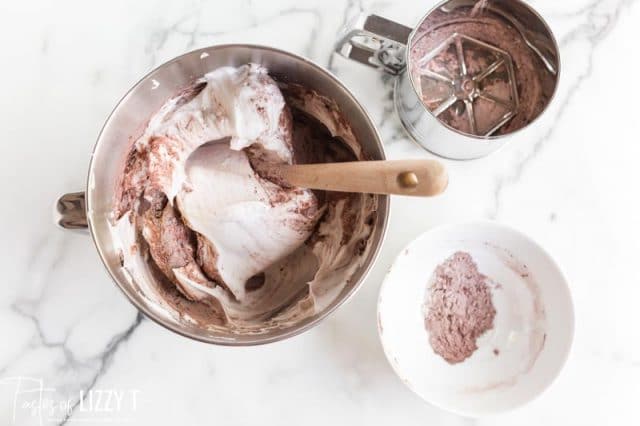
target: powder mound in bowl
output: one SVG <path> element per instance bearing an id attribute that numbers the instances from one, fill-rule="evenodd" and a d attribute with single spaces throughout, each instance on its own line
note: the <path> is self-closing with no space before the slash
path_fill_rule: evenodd
<path id="1" fill-rule="evenodd" d="M 492 299 L 487 277 L 480 273 L 471 255 L 465 252 L 456 252 L 436 268 L 432 276 L 426 293 L 425 312 L 425 326 L 429 334 L 429 341 L 434 351 L 448 362 L 453 364 L 462 362 L 473 354 L 477 348 L 476 339 L 488 330 L 492 329 L 496 312 Z"/>

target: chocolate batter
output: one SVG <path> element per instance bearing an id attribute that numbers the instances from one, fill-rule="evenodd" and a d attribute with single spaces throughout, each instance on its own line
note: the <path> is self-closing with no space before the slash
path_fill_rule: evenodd
<path id="1" fill-rule="evenodd" d="M 129 154 L 118 187 L 114 210 L 114 232 L 122 244 L 123 265 L 146 296 L 161 305 L 171 314 L 209 328 L 235 333 L 258 333 L 297 322 L 322 310 L 338 296 L 352 274 L 365 259 L 375 221 L 377 196 L 363 194 L 327 193 L 292 187 L 270 179 L 268 172 L 270 164 L 307 163 L 362 160 L 365 156 L 347 121 L 332 101 L 302 87 L 276 83 L 262 66 L 250 64 L 238 68 L 224 67 L 213 71 L 192 87 L 167 102 L 151 120 L 143 135 L 135 142 Z"/>

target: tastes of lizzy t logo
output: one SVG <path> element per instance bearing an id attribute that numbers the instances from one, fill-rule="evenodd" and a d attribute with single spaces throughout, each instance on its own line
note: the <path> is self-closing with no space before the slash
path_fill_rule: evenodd
<path id="1" fill-rule="evenodd" d="M 23 377 L 0 378 L 0 424 L 4 425 L 27 426 L 35 425 L 40 426 L 65 423 L 93 424 L 97 422 L 114 424 L 123 423 L 133 423 L 133 414 L 137 411 L 139 389 L 98 389 L 94 388 L 87 391 L 82 390 L 75 396 L 65 399 L 57 392 L 56 388 L 46 386 L 42 378 Z"/>

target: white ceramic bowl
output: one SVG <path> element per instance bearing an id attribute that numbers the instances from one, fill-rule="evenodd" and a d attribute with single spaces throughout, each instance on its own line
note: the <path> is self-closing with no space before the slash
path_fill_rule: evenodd
<path id="1" fill-rule="evenodd" d="M 559 373 L 569 354 L 574 331 L 574 312 L 568 285 L 560 269 L 546 251 L 522 233 L 491 221 L 443 226 L 429 231 L 412 242 L 399 254 L 383 283 L 378 301 L 378 330 L 387 358 L 398 375 L 411 389 L 429 403 L 462 415 L 478 417 L 512 409 L 531 400 L 547 388 Z M 466 251 L 476 261 L 479 271 L 492 280 L 492 300 L 496 310 L 493 329 L 486 332 L 477 340 L 478 348 L 466 361 L 451 365 L 434 352 L 429 342 L 429 335 L 424 325 L 424 307 L 426 291 L 435 267 L 457 251 Z"/>

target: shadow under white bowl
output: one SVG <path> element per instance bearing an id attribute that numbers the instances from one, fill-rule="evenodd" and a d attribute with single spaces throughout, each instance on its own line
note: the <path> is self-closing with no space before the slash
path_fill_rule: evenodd
<path id="1" fill-rule="evenodd" d="M 399 254 L 385 279 L 380 292 L 378 304 L 378 330 L 385 353 L 394 370 L 406 385 L 426 401 L 441 408 L 466 416 L 480 417 L 512 409 L 533 399 L 549 386 L 559 373 L 569 354 L 574 332 L 574 312 L 568 285 L 559 267 L 544 249 L 520 232 L 493 222 L 479 222 L 444 226 L 428 231 L 412 242 Z M 424 325 L 424 305 L 426 291 L 435 268 L 458 250 L 470 253 L 481 272 L 495 283 L 492 289 L 492 300 L 496 310 L 494 326 L 477 340 L 478 349 L 462 363 L 450 364 L 434 352 L 429 342 L 429 335 Z M 535 316 L 536 304 L 543 315 Z"/>

